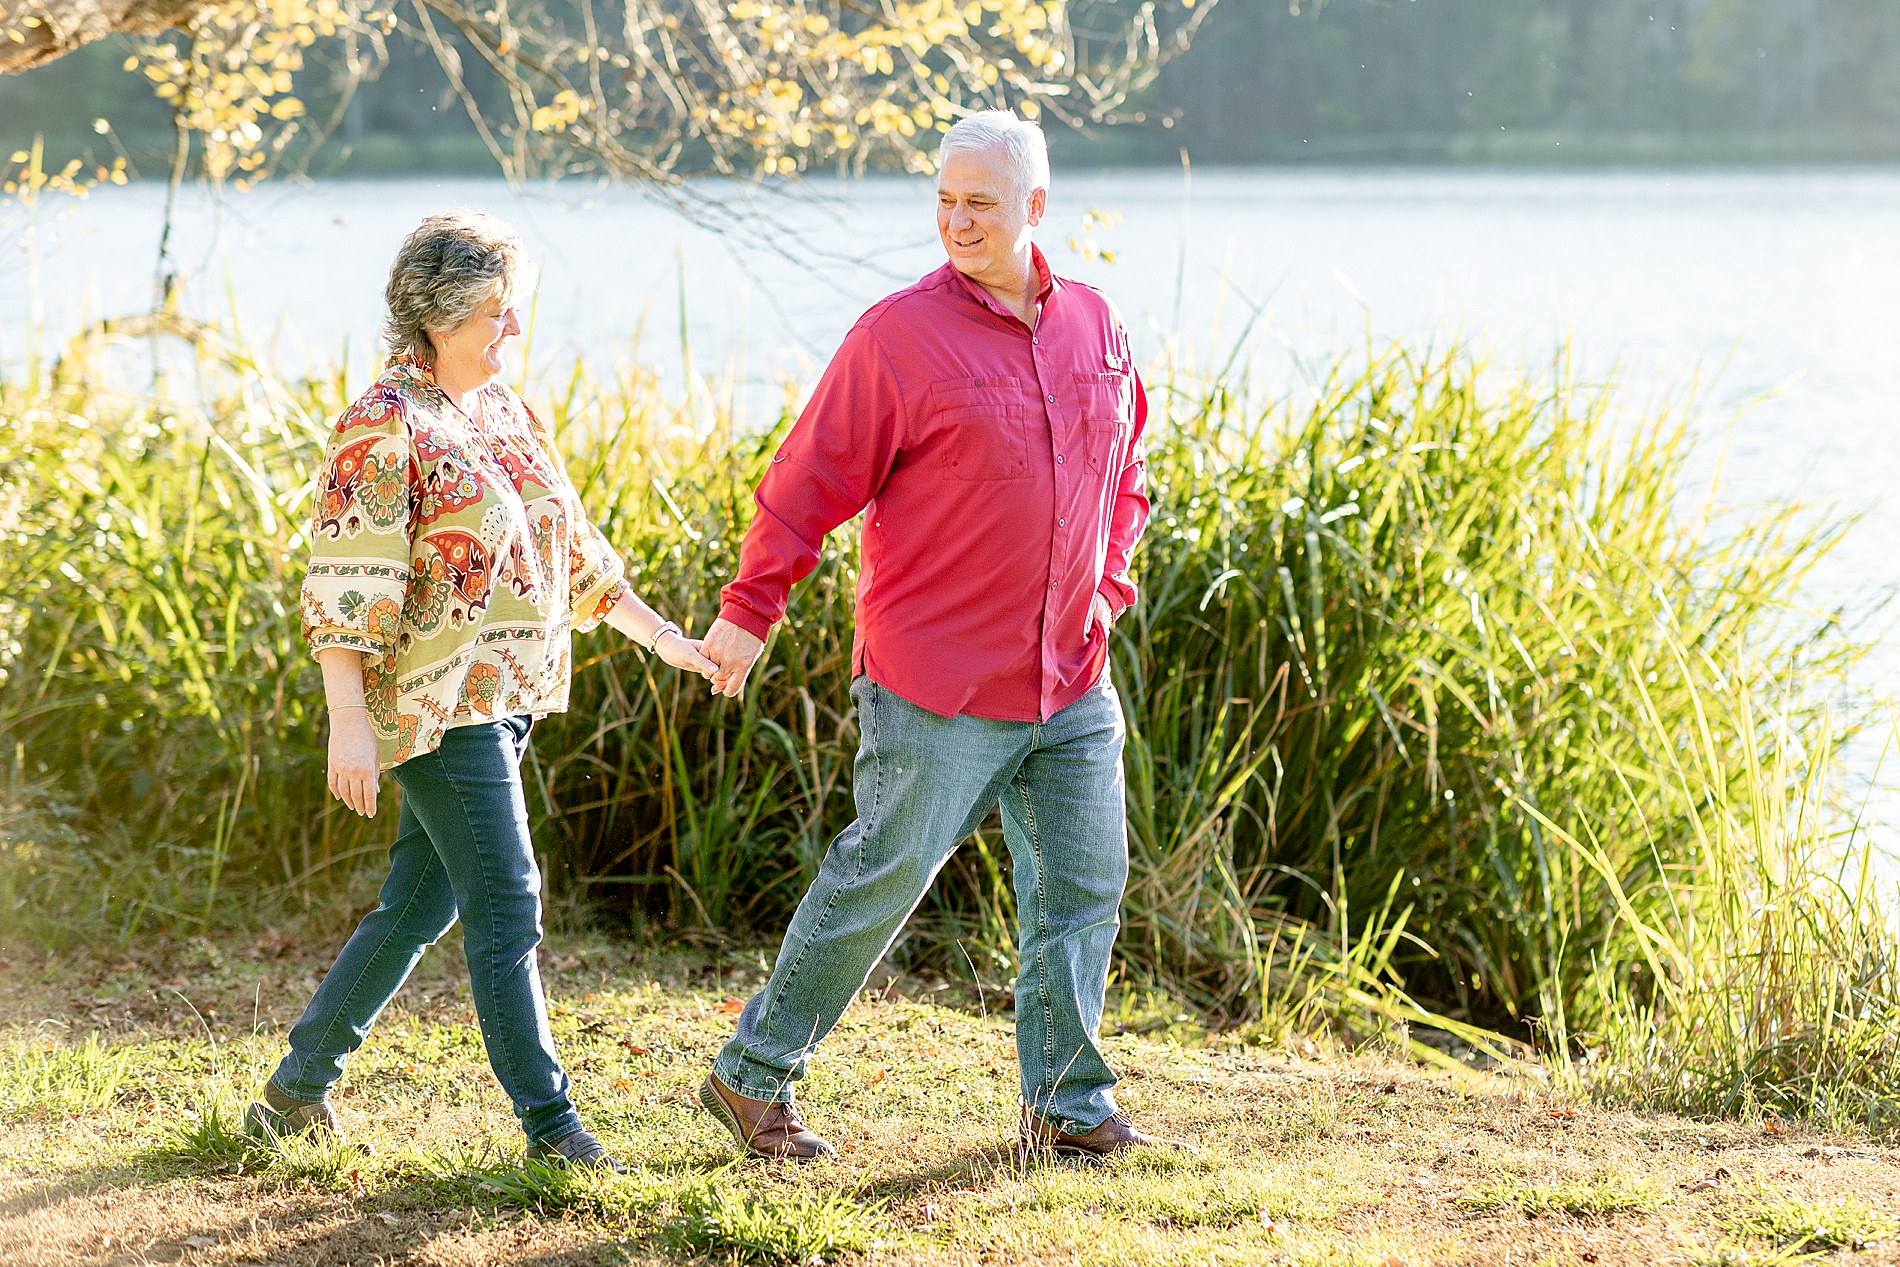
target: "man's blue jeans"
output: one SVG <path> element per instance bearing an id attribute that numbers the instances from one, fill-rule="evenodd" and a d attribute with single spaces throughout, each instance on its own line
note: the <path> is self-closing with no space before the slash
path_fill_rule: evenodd
<path id="1" fill-rule="evenodd" d="M 862 676 L 851 687 L 862 735 L 853 778 L 858 819 L 834 840 L 791 922 L 768 984 L 749 1001 L 713 1068 L 725 1086 L 752 1099 L 788 1101 L 813 1049 L 832 1030 L 951 853 L 1000 801 L 1004 835 L 1011 852 L 1019 925 L 1016 1031 L 1023 1100 L 1064 1132 L 1087 1133 L 1114 1113 L 1113 1075 L 1097 1043 L 1107 976 L 1128 869 L 1121 756 L 1126 732 L 1117 694 L 1107 678 L 1043 724 L 939 717 Z"/>
<path id="2" fill-rule="evenodd" d="M 521 1120 L 530 1144 L 550 1142 L 582 1128 L 551 1036 L 536 955 L 542 936 L 539 873 L 533 853 L 519 768 L 533 723 L 529 717 L 512 717 L 495 722 L 449 729 L 437 751 L 412 757 L 392 772 L 403 793 L 399 827 L 379 905 L 359 924 L 289 1036 L 290 1051 L 272 1075 L 272 1083 L 288 1096 L 307 1101 L 323 1100 L 385 1007 L 423 955 L 461 916 L 474 1001 L 491 1067 Z"/>

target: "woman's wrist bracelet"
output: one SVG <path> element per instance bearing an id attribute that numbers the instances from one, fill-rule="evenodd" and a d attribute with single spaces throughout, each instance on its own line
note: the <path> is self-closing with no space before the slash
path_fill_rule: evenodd
<path id="1" fill-rule="evenodd" d="M 653 654 L 656 650 L 658 641 L 668 633 L 682 633 L 681 627 L 673 621 L 664 621 L 653 633 L 645 645 L 648 652 Z"/>
<path id="2" fill-rule="evenodd" d="M 366 712 L 369 710 L 367 704 L 346 704 L 344 705 L 327 705 L 328 711 L 333 713 L 339 711 L 359 709 Z"/>

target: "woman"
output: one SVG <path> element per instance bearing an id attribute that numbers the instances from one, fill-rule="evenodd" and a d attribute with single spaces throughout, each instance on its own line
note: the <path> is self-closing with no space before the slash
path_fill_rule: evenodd
<path id="1" fill-rule="evenodd" d="M 429 217 L 403 244 L 388 279 L 385 338 L 393 355 L 381 377 L 342 417 L 328 446 L 312 516 L 313 551 L 301 598 L 304 634 L 322 668 L 330 721 L 328 788 L 358 814 L 375 814 L 380 771 L 391 770 L 403 793 L 399 828 L 378 907 L 360 923 L 289 1036 L 289 1050 L 246 1117 L 253 1134 L 268 1138 L 338 1128 L 327 1096 L 380 1013 L 428 947 L 461 918 L 474 1000 L 491 1065 L 526 1131 L 529 1156 L 561 1164 L 623 1169 L 581 1124 L 550 1032 L 536 955 L 541 936 L 539 888 L 519 769 L 535 717 L 568 707 L 571 632 L 607 622 L 674 667 L 713 674 L 698 645 L 631 593 L 619 558 L 584 513 L 546 428 L 512 391 L 498 383 L 505 345 L 521 331 L 514 304 L 524 288 L 525 262 L 519 237 L 496 218 L 460 210 Z"/>

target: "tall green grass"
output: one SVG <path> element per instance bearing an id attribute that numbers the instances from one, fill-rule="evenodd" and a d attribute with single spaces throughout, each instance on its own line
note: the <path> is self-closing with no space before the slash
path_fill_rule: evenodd
<path id="1" fill-rule="evenodd" d="M 1862 839 L 1840 834 L 1835 753 L 1855 718 L 1824 707 L 1856 654 L 1834 620 L 1799 608 L 1797 586 L 1842 528 L 1787 507 L 1711 520 L 1689 499 L 1686 412 L 1629 413 L 1615 391 L 1577 382 L 1563 361 L 1544 374 L 1496 370 L 1468 350 L 1397 346 L 1346 360 L 1290 398 L 1264 398 L 1238 370 L 1159 375 L 1148 465 L 1157 513 L 1138 560 L 1144 599 L 1117 630 L 1113 664 L 1128 703 L 1131 878 L 1118 973 L 1262 1033 L 1480 1027 L 1529 1042 L 1606 1091 L 1697 1107 L 1787 1106 L 1869 1117 L 1892 1099 L 1895 943 Z M 201 333 L 190 389 L 116 392 L 88 352 L 0 384 L 0 597 L 7 631 L 0 722 L 15 787 L 77 807 L 76 823 L 17 811 L 0 898 L 43 928 L 206 927 L 288 906 L 345 907 L 350 877 L 373 872 L 392 823 L 361 824 L 323 796 L 321 691 L 294 618 L 310 479 L 328 422 L 359 383 L 282 383 Z M 572 710 L 539 726 L 526 775 L 540 843 L 558 900 L 676 936 L 738 940 L 775 933 L 851 809 L 848 680 L 855 546 L 839 533 L 805 584 L 742 700 L 716 700 L 607 633 L 579 643 Z M 651 603 L 690 628 L 709 623 L 751 510 L 750 493 L 796 403 L 763 435 L 735 428 L 728 397 L 700 386 L 678 400 L 642 370 L 597 376 L 583 367 L 527 391 L 565 440 L 573 476 Z M 992 827 L 959 852 L 898 954 L 1000 988 L 1013 970 L 1006 850 Z"/>

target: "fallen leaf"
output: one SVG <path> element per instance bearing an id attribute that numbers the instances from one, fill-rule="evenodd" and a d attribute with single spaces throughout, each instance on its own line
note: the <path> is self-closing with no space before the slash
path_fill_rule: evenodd
<path id="1" fill-rule="evenodd" d="M 1770 1135 L 1780 1135 L 1786 1133 L 1786 1129 L 1778 1120 L 1770 1118 L 1763 1122 L 1763 1133 Z"/>
<path id="2" fill-rule="evenodd" d="M 743 1011 L 744 1005 L 743 1001 L 733 996 L 728 996 L 717 1006 L 716 1010 L 723 1013 L 737 1014 Z"/>
<path id="3" fill-rule="evenodd" d="M 1379 1267 L 1409 1267 L 1408 1260 L 1395 1252 L 1389 1254 L 1380 1260 Z"/>
<path id="4" fill-rule="evenodd" d="M 217 1240 L 212 1237 L 201 1235 L 195 1235 L 184 1238 L 183 1244 L 193 1248 L 207 1248 L 217 1245 Z"/>
<path id="5" fill-rule="evenodd" d="M 629 1078 L 622 1077 L 615 1079 L 611 1086 L 611 1090 L 624 1092 L 632 1089 L 637 1085 Z"/>
<path id="6" fill-rule="evenodd" d="M 1583 1262 L 1594 1263 L 1598 1261 L 1598 1254 L 1587 1252 L 1579 1253 L 1579 1257 Z"/>
<path id="7" fill-rule="evenodd" d="M 887 1070 L 882 1066 L 878 1066 L 869 1079 L 867 1085 L 875 1086 L 885 1079 L 887 1075 Z"/>
<path id="8" fill-rule="evenodd" d="M 1573 1108 L 1547 1110 L 1545 1116 L 1555 1119 L 1574 1119 L 1577 1115 L 1577 1111 Z"/>
<path id="9" fill-rule="evenodd" d="M 1266 1207 L 1262 1207 L 1259 1211 L 1259 1216 L 1264 1229 L 1269 1236 L 1280 1236 L 1285 1234 L 1287 1230 L 1286 1225 L 1272 1216 Z"/>
<path id="10" fill-rule="evenodd" d="M 629 1041 L 622 1044 L 630 1054 L 637 1056 L 643 1056 L 651 1054 L 650 1048 L 640 1044 Z"/>

